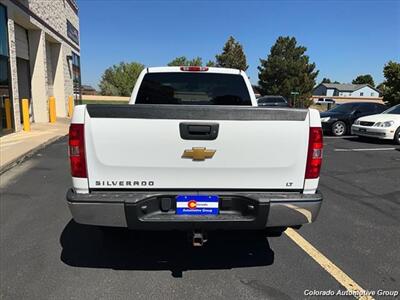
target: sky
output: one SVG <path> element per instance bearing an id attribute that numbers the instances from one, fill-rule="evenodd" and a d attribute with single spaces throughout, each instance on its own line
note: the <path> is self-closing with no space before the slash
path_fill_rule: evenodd
<path id="1" fill-rule="evenodd" d="M 371 74 L 377 85 L 383 81 L 383 65 L 390 60 L 400 61 L 400 1 L 368 0 L 361 1 L 349 0 L 290 0 L 269 0 L 260 1 L 248 0 L 181 1 L 158 0 L 78 0 L 80 21 L 81 60 L 82 84 L 89 84 L 96 88 L 105 69 L 122 61 L 127 62 L 136 61 L 148 66 L 163 66 L 177 56 L 202 57 L 204 63 L 215 58 L 231 34 L 243 45 L 249 67 L 247 73 L 252 83 L 257 83 L 259 59 L 267 57 L 271 47 L 279 36 L 295 36 L 299 45 L 307 47 L 307 54 L 319 71 L 318 82 L 325 77 L 342 82 L 351 82 L 358 74 Z"/>

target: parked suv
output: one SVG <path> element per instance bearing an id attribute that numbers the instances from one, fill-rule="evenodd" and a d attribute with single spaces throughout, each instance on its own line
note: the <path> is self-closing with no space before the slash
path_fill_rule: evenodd
<path id="1" fill-rule="evenodd" d="M 358 118 L 383 112 L 386 108 L 384 104 L 369 102 L 349 102 L 337 106 L 325 112 L 321 112 L 320 114 L 322 126 L 324 132 L 331 133 L 336 136 L 342 136 L 346 134 L 350 133 L 351 126 L 354 122 Z"/>

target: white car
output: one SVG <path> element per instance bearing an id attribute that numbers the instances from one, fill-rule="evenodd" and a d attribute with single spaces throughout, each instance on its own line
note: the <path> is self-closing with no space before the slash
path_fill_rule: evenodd
<path id="1" fill-rule="evenodd" d="M 351 129 L 352 134 L 365 137 L 371 137 L 375 138 L 393 140 L 396 144 L 400 144 L 400 104 L 399 104 L 388 109 L 380 114 L 372 115 L 360 118 L 356 120 Z"/>

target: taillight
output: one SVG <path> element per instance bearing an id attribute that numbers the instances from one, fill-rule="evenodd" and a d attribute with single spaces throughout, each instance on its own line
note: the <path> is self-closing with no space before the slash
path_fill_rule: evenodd
<path id="1" fill-rule="evenodd" d="M 208 67 L 194 66 L 181 66 L 180 69 L 182 71 L 208 71 L 209 69 Z"/>
<path id="2" fill-rule="evenodd" d="M 305 179 L 313 179 L 319 177 L 322 162 L 323 142 L 323 136 L 321 127 L 311 127 L 309 134 L 309 141 L 307 161 L 305 176 Z"/>
<path id="3" fill-rule="evenodd" d="M 85 154 L 84 137 L 84 124 L 71 124 L 69 131 L 69 153 L 71 169 L 71 173 L 72 177 L 76 177 L 85 178 L 87 177 L 86 164 Z"/>

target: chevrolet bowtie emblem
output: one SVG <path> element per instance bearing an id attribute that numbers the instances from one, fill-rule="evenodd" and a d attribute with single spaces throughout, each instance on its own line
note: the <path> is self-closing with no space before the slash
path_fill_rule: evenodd
<path id="1" fill-rule="evenodd" d="M 194 161 L 203 161 L 207 158 L 212 158 L 214 155 L 216 151 L 217 150 L 210 150 L 203 147 L 194 147 L 190 150 L 188 149 L 184 150 L 184 154 L 183 152 L 182 158 L 189 158 L 193 160 Z"/>

